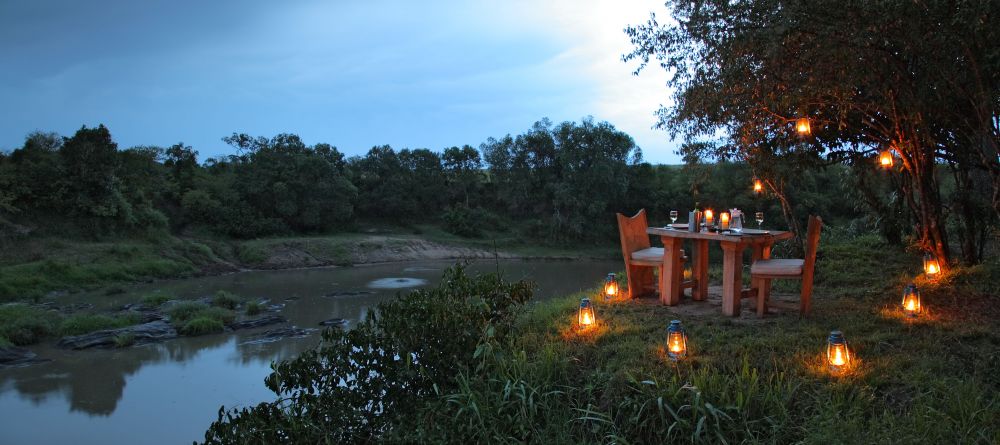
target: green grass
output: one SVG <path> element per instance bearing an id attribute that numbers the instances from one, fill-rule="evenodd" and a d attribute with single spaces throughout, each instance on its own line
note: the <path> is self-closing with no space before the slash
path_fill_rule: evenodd
<path id="1" fill-rule="evenodd" d="M 126 333 L 119 334 L 114 337 L 115 347 L 118 348 L 123 348 L 128 347 L 134 345 L 136 340 L 134 334 L 126 332 Z"/>
<path id="2" fill-rule="evenodd" d="M 187 301 L 179 303 L 168 310 L 167 312 L 173 325 L 179 329 L 182 334 L 187 335 L 200 335 L 210 332 L 221 332 L 221 328 L 234 321 L 236 316 L 231 310 L 220 307 L 209 306 L 203 303 Z M 220 328 L 218 331 L 210 331 L 205 329 L 214 329 L 217 324 Z M 210 320 L 215 323 L 209 323 L 205 320 Z"/>
<path id="3" fill-rule="evenodd" d="M 735 321 L 716 313 L 684 316 L 654 302 L 629 301 L 605 303 L 594 291 L 530 305 L 519 321 L 517 338 L 509 344 L 498 346 L 477 371 L 459 377 L 459 391 L 444 395 L 425 410 L 440 430 L 422 431 L 429 440 L 461 437 L 466 441 L 556 443 L 658 443 L 681 442 L 716 443 L 1000 443 L 1000 342 L 1000 314 L 996 284 L 1000 268 L 996 263 L 960 270 L 934 283 L 917 277 L 920 261 L 898 249 L 865 238 L 847 241 L 832 239 L 821 251 L 812 317 L 801 319 L 793 315 Z M 825 338 L 832 329 L 843 329 L 856 360 L 850 372 L 833 376 L 824 364 Z M 679 362 L 669 361 L 664 351 L 666 325 L 680 317 L 689 335 L 690 357 Z M 914 321 L 904 318 L 898 308 L 902 286 L 913 279 L 920 286 L 928 313 Z M 595 301 L 599 326 L 579 333 L 572 324 L 581 296 Z"/>
<path id="4" fill-rule="evenodd" d="M 261 304 L 255 300 L 246 302 L 245 311 L 246 315 L 251 316 L 259 314 L 262 310 Z"/>
<path id="5" fill-rule="evenodd" d="M 47 337 L 56 334 L 61 317 L 58 313 L 20 303 L 0 305 L 0 336 L 15 345 L 22 346 L 36 343 Z"/>
<path id="6" fill-rule="evenodd" d="M 224 324 L 219 319 L 209 316 L 198 316 L 186 322 L 179 330 L 181 334 L 188 336 L 196 336 L 223 332 L 224 328 Z"/>
<path id="7" fill-rule="evenodd" d="M 138 314 L 132 315 L 126 315 L 112 316 L 97 314 L 74 314 L 61 321 L 59 328 L 59 334 L 65 336 L 80 335 L 101 330 L 120 328 L 133 325 L 139 322 L 139 318 Z"/>
<path id="8" fill-rule="evenodd" d="M 167 301 L 173 299 L 172 296 L 164 294 L 155 293 L 153 294 L 148 294 L 141 297 L 140 302 L 144 305 L 151 307 L 158 307 Z"/>
<path id="9" fill-rule="evenodd" d="M 211 304 L 214 306 L 223 308 L 233 310 L 242 302 L 242 298 L 229 292 L 222 290 L 220 290 L 213 296 Z"/>

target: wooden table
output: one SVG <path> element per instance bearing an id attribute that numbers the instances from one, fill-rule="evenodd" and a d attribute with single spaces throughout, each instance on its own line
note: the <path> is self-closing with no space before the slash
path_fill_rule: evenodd
<path id="1" fill-rule="evenodd" d="M 743 291 L 742 286 L 743 252 L 751 246 L 754 260 L 769 258 L 771 248 L 775 241 L 793 238 L 793 233 L 786 231 L 771 231 L 767 234 L 757 235 L 731 235 L 705 231 L 699 232 L 691 232 L 685 229 L 670 229 L 662 227 L 649 227 L 646 233 L 660 236 L 664 249 L 664 271 L 659 281 L 660 299 L 662 303 L 671 306 L 679 303 L 681 294 L 682 271 L 681 256 L 682 242 L 686 239 L 692 240 L 694 248 L 691 253 L 692 273 L 696 283 L 692 291 L 693 300 L 703 300 L 707 297 L 708 277 L 708 242 L 718 240 L 724 252 L 723 265 L 723 295 L 722 310 L 724 315 L 733 316 L 740 314 L 740 303 L 743 296 L 753 294 L 752 290 L 764 285 L 764 283 L 751 283 L 751 290 Z"/>

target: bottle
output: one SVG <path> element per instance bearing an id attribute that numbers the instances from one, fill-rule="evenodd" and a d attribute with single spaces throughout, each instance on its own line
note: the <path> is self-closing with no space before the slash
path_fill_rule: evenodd
<path id="1" fill-rule="evenodd" d="M 688 228 L 690 232 L 696 232 L 700 231 L 700 224 L 701 218 L 700 203 L 696 201 L 694 210 L 689 213 L 689 226 Z"/>

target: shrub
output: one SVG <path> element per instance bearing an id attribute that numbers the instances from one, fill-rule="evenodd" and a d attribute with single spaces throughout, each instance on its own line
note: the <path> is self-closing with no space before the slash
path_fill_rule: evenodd
<path id="1" fill-rule="evenodd" d="M 194 317 L 196 313 L 208 308 L 206 304 L 194 301 L 183 301 L 174 305 L 167 310 L 167 313 L 172 323 L 176 325 L 181 325 Z"/>
<path id="2" fill-rule="evenodd" d="M 135 335 L 131 333 L 122 333 L 114 337 L 115 347 L 122 348 L 131 346 L 135 344 Z"/>
<path id="3" fill-rule="evenodd" d="M 240 304 L 241 300 L 238 296 L 229 292 L 220 289 L 213 297 L 212 302 L 212 306 L 220 307 L 232 310 L 236 308 Z"/>
<path id="4" fill-rule="evenodd" d="M 220 320 L 207 316 L 198 316 L 188 321 L 180 330 L 181 334 L 189 336 L 195 336 L 222 332 L 224 329 L 224 325 Z"/>
<path id="5" fill-rule="evenodd" d="M 245 314 L 251 316 L 259 314 L 262 310 L 261 304 L 257 300 L 247 302 L 245 310 Z"/>
<path id="6" fill-rule="evenodd" d="M 75 314 L 63 320 L 59 328 L 60 335 L 80 335 L 96 331 L 108 329 L 114 329 L 132 325 L 137 323 L 140 318 L 136 315 L 126 315 L 112 316 L 92 314 Z"/>
<path id="7" fill-rule="evenodd" d="M 0 348 L 5 348 L 12 347 L 13 345 L 6 337 L 0 336 Z"/>
<path id="8" fill-rule="evenodd" d="M 0 335 L 15 345 L 23 346 L 36 343 L 45 337 L 52 335 L 56 332 L 56 328 L 61 318 L 57 313 L 24 304 L 17 303 L 0 306 Z"/>
<path id="9" fill-rule="evenodd" d="M 144 305 L 152 307 L 158 307 L 167 301 L 171 300 L 171 296 L 163 294 L 148 294 L 143 296 L 139 301 Z"/>
<path id="10" fill-rule="evenodd" d="M 495 342 L 506 341 L 518 310 L 531 295 L 530 285 L 524 281 L 509 285 L 493 274 L 470 279 L 460 266 L 446 271 L 440 285 L 436 289 L 420 290 L 376 306 L 373 314 L 352 330 L 327 329 L 321 345 L 295 359 L 273 365 L 275 370 L 265 381 L 267 387 L 282 397 L 278 401 L 262 403 L 254 407 L 227 412 L 220 410 L 219 417 L 206 434 L 206 443 L 245 443 L 249 441 L 268 443 L 373 443 L 386 436 L 425 401 L 454 386 L 458 371 L 472 369 L 482 350 Z"/>

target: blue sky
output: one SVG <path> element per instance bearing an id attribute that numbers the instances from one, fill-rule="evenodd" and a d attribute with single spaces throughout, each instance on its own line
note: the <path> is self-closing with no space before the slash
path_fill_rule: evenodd
<path id="1" fill-rule="evenodd" d="M 663 72 L 654 68 L 632 77 L 633 66 L 619 60 L 631 47 L 622 28 L 645 21 L 650 11 L 664 12 L 662 3 L 655 1 L 285 1 L 121 1 L 4 1 L 0 6 L 0 100 L 5 110 L 0 123 L 0 150 L 18 148 L 29 131 L 41 130 L 70 135 L 82 125 L 106 124 L 121 148 L 137 145 L 170 145 L 182 141 L 198 150 L 203 158 L 234 152 L 219 139 L 234 132 L 268 136 L 283 132 L 299 134 L 308 144 L 327 142 L 349 155 L 363 154 L 374 145 L 439 150 L 452 145 L 478 145 L 487 138 L 520 133 L 545 116 L 556 122 L 591 116 L 609 122 L 633 136 L 651 163 L 679 163 L 666 131 L 652 130 L 655 110 L 669 99 Z"/>

